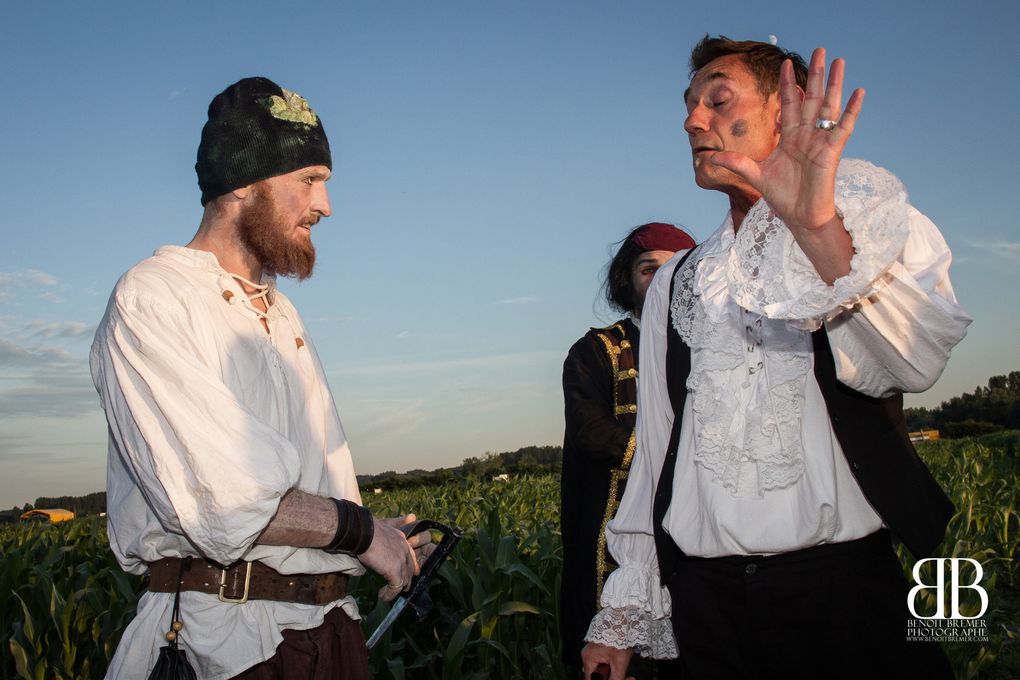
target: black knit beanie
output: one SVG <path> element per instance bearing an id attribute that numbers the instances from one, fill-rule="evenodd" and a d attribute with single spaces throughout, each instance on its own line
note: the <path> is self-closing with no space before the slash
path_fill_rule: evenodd
<path id="1" fill-rule="evenodd" d="M 320 120 L 302 96 L 282 88 L 265 77 L 244 78 L 230 86 L 214 98 L 208 109 L 208 120 L 203 129 L 195 166 L 202 195 L 202 205 L 237 188 L 268 178 L 313 165 L 322 165 L 332 169 L 331 155 L 328 142 Z"/>

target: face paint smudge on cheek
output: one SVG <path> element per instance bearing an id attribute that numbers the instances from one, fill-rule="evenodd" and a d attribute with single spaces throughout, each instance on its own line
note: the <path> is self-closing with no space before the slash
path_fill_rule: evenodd
<path id="1" fill-rule="evenodd" d="M 746 120 L 740 119 L 732 123 L 730 131 L 734 137 L 744 137 L 748 132 L 748 126 Z"/>

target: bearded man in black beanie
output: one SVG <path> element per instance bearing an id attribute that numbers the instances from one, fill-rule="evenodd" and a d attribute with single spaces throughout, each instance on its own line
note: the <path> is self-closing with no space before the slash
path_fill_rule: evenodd
<path id="1" fill-rule="evenodd" d="M 108 677 L 147 677 L 161 655 L 183 653 L 201 678 L 368 677 L 367 654 L 356 603 L 347 593 L 347 578 L 370 569 L 386 578 L 380 597 L 390 601 L 406 588 L 431 546 L 428 532 L 407 539 L 399 528 L 415 520 L 414 515 L 380 521 L 362 506 L 348 445 L 314 345 L 296 310 L 276 286 L 276 276 L 310 277 L 316 257 L 310 230 L 331 212 L 325 184 L 332 171 L 331 153 L 322 123 L 305 99 L 264 78 L 246 78 L 225 89 L 210 105 L 195 164 L 205 212 L 197 232 L 188 246 L 163 246 L 120 278 L 98 329 L 90 357 L 93 377 L 109 422 L 108 527 L 111 547 L 126 572 L 151 575 L 149 585 L 111 663 Z"/>

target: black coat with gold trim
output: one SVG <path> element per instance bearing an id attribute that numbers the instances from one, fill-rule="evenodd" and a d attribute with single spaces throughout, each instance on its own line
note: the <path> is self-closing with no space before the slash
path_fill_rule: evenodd
<path id="1" fill-rule="evenodd" d="M 639 333 L 635 324 L 628 318 L 606 328 L 592 329 L 572 346 L 564 363 L 563 380 L 565 407 L 565 431 L 561 485 L 561 527 L 564 555 L 560 602 L 560 625 L 564 646 L 564 660 L 573 667 L 578 665 L 584 636 L 596 611 L 597 602 L 605 577 L 614 566 L 605 549 L 604 526 L 614 515 L 623 491 L 627 471 L 634 448 L 634 428 L 636 420 L 636 386 Z"/>

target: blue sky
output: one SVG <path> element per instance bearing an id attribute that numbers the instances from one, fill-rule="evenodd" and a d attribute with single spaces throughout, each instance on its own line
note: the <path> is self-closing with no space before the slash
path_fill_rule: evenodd
<path id="1" fill-rule="evenodd" d="M 613 320 L 596 302 L 599 274 L 613 244 L 632 226 L 649 221 L 680 222 L 700 240 L 721 224 L 725 200 L 694 187 L 682 121 L 689 49 L 705 32 L 778 42 L 807 56 L 816 44 L 847 60 L 847 83 L 869 91 L 847 155 L 866 158 L 900 175 L 915 205 L 938 223 L 956 255 L 952 273 L 958 296 L 976 320 L 935 388 L 907 403 L 930 406 L 1019 367 L 1020 225 L 1008 199 L 1017 193 L 1019 10 L 1015 1 L 958 3 L 936 9 L 929 2 L 740 2 L 720 3 L 565 1 L 238 2 L 4 3 L 0 11 L 0 86 L 5 98 L 0 129 L 0 218 L 5 244 L 0 257 L 0 509 L 42 496 L 85 493 L 105 488 L 106 427 L 87 369 L 87 351 L 110 291 L 121 273 L 163 243 L 187 243 L 202 216 L 193 163 L 207 105 L 216 93 L 243 76 L 264 75 L 306 96 L 325 123 L 334 153 L 334 176 L 329 185 L 334 215 L 317 227 L 318 269 L 310 281 L 282 283 L 312 329 L 361 473 L 450 466 L 469 456 L 562 441 L 561 364 L 569 345 L 589 327 Z"/>

